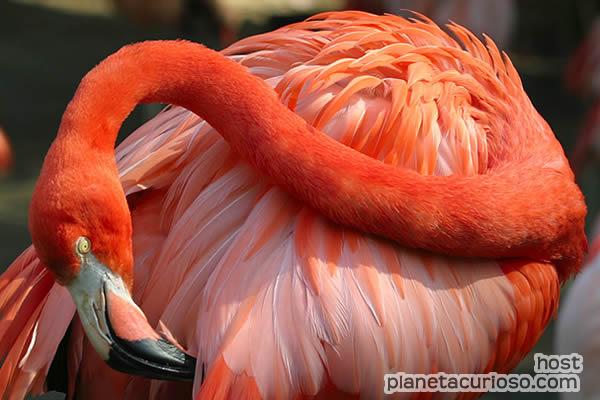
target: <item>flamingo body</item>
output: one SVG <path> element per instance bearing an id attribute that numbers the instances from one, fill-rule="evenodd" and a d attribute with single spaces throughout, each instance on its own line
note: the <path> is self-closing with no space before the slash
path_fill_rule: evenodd
<path id="1" fill-rule="evenodd" d="M 0 393 L 18 398 L 28 392 L 43 392 L 46 375 L 60 342 L 69 327 L 68 362 L 70 396 L 86 398 L 167 398 L 177 394 L 198 399 L 383 397 L 383 375 L 388 372 L 478 372 L 511 370 L 531 348 L 556 310 L 560 282 L 568 273 L 547 261 L 495 258 L 459 258 L 411 248 L 337 224 L 270 182 L 242 159 L 213 127 L 192 112 L 171 106 L 128 137 L 115 151 L 119 177 L 131 211 L 135 263 L 133 297 L 153 325 L 165 330 L 198 359 L 194 384 L 145 380 L 113 371 L 100 360 L 87 341 L 68 294 L 41 265 L 33 248 L 26 250 L 0 278 L 0 354 L 7 357 L 0 371 Z M 452 28 L 463 43 L 457 43 L 430 21 L 410 21 L 397 17 L 350 12 L 320 15 L 314 19 L 238 42 L 223 52 L 272 87 L 285 105 L 328 136 L 388 166 L 411 169 L 423 175 L 476 177 L 487 172 L 503 157 L 503 143 L 518 139 L 518 135 L 533 134 L 532 145 L 550 149 L 546 167 L 572 181 L 572 173 L 551 131 L 531 105 L 510 62 L 489 41 L 484 44 L 458 25 Z M 511 122 L 518 121 L 520 133 L 507 129 Z"/>

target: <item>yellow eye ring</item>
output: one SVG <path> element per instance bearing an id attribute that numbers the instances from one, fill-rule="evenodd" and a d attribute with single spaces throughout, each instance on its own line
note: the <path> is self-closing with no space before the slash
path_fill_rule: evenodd
<path id="1" fill-rule="evenodd" d="M 89 239 L 85 237 L 79 237 L 76 243 L 76 248 L 78 253 L 82 255 L 85 254 L 89 253 L 91 249 L 91 243 Z"/>

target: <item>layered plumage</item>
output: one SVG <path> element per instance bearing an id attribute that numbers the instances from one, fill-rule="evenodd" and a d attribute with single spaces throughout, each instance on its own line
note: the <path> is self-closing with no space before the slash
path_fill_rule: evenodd
<path id="1" fill-rule="evenodd" d="M 480 258 L 454 258 L 424 250 L 412 249 L 335 223 L 272 184 L 237 155 L 215 129 L 188 110 L 172 106 L 129 136 L 116 150 L 117 167 L 132 215 L 135 267 L 133 295 L 153 326 L 164 327 L 198 360 L 195 384 L 150 381 L 114 372 L 101 362 L 84 336 L 68 293 L 42 268 L 32 247 L 17 259 L 0 280 L 0 354 L 8 357 L 0 370 L 0 393 L 18 398 L 28 391 L 40 392 L 59 343 L 70 326 L 67 346 L 70 395 L 85 398 L 171 398 L 178 394 L 204 399 L 328 397 L 341 395 L 381 398 L 384 372 L 477 372 L 510 370 L 530 350 L 557 307 L 560 280 L 578 267 L 584 241 L 580 234 L 585 211 L 560 145 L 525 95 L 515 69 L 488 39 L 484 44 L 460 26 L 451 27 L 459 43 L 428 20 L 410 21 L 397 17 L 348 12 L 319 15 L 310 20 L 238 42 L 223 52 L 274 88 L 282 102 L 313 126 L 336 140 L 390 166 L 410 169 L 424 175 L 473 177 L 462 182 L 478 182 L 479 176 L 505 169 L 504 158 L 525 160 L 532 170 L 522 169 L 523 187 L 507 187 L 481 205 L 484 216 L 509 194 L 517 201 L 505 213 L 528 212 L 527 203 L 556 201 L 557 221 L 548 215 L 548 226 L 558 222 L 560 231 L 537 231 L 576 243 L 551 253 L 540 243 L 534 243 L 538 261 L 525 259 L 528 246 L 514 249 L 521 258 Z M 554 177 L 535 200 L 535 181 L 529 179 L 534 172 Z M 523 224 L 535 226 L 547 213 L 526 215 Z M 428 224 L 436 210 L 427 210 L 414 224 Z M 483 217 L 481 226 L 470 227 L 472 232 L 488 230 Z M 485 249 L 473 248 L 471 254 L 485 255 Z M 372 176 L 373 180 L 385 182 L 386 176 Z M 450 191 L 445 201 L 457 201 Z M 496 224 L 503 227 L 500 213 Z"/>

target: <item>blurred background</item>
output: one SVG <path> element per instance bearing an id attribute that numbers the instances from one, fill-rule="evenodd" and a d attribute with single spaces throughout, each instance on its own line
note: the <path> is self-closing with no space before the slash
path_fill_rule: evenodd
<path id="1" fill-rule="evenodd" d="M 125 44 L 147 39 L 187 38 L 219 50 L 242 37 L 270 30 L 307 17 L 319 11 L 350 8 L 407 15 L 404 8 L 419 11 L 442 24 L 452 19 L 476 32 L 488 34 L 507 52 L 523 78 L 525 89 L 538 110 L 550 124 L 571 160 L 588 203 L 590 228 L 600 206 L 600 103 L 600 13 L 600 0 L 333 0 L 0 0 L 0 271 L 31 243 L 27 228 L 27 213 L 30 196 L 45 154 L 57 130 L 63 110 L 83 75 L 101 60 Z M 121 129 L 120 140 L 155 113 L 158 107 L 138 107 Z M 512 398 L 557 398 L 543 394 L 496 394 L 483 397 L 487 399 Z M 553 328 L 551 324 L 535 351 L 550 353 Z M 528 357 L 515 372 L 531 372 L 532 357 Z"/>

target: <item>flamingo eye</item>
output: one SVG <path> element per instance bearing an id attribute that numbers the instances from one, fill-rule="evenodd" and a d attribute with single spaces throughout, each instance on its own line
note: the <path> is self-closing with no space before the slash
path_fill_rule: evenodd
<path id="1" fill-rule="evenodd" d="M 81 255 L 87 254 L 91 249 L 91 243 L 89 239 L 85 237 L 79 237 L 77 240 L 76 244 L 76 248 L 77 252 Z"/>

